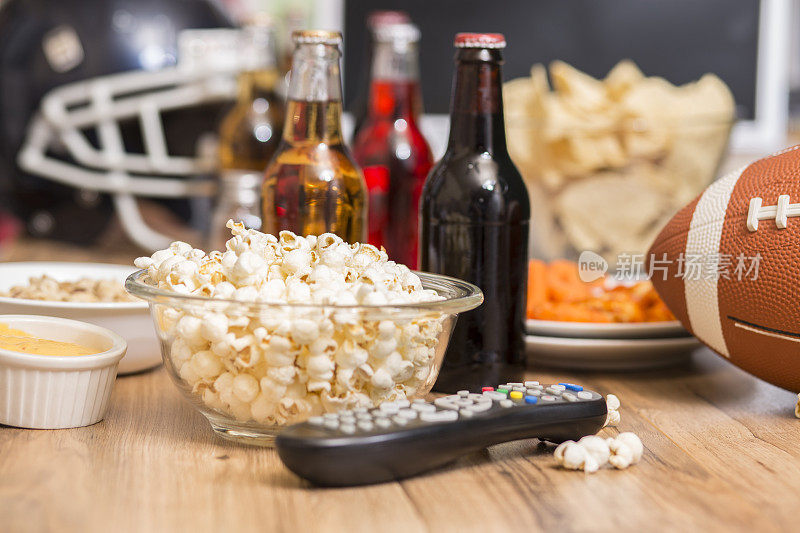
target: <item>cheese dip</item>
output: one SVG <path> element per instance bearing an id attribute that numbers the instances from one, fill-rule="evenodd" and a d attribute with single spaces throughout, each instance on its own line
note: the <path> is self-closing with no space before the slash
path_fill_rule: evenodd
<path id="1" fill-rule="evenodd" d="M 39 338 L 20 330 L 10 328 L 8 325 L 0 323 L 0 349 L 35 355 L 62 356 L 78 356 L 91 355 L 99 352 L 95 350 L 78 344 Z"/>

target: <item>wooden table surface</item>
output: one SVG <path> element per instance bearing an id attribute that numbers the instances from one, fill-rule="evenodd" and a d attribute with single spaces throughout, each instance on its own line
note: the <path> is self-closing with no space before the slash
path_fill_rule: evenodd
<path id="1" fill-rule="evenodd" d="M 285 469 L 272 449 L 243 446 L 216 437 L 202 416 L 180 397 L 162 368 L 117 380 L 106 419 L 91 427 L 67 430 L 41 431 L 0 427 L 0 531 L 403 531 L 670 531 L 688 527 L 717 531 L 797 531 L 800 506 L 800 421 L 793 416 L 795 395 L 757 380 L 703 349 L 685 367 L 645 373 L 573 373 L 531 369 L 529 377 L 543 381 L 574 381 L 605 394 L 614 393 L 622 400 L 620 431 L 636 431 L 646 447 L 642 463 L 620 472 L 609 468 L 592 475 L 557 469 L 551 454 L 554 447 L 530 440 L 498 445 L 463 458 L 446 469 L 404 481 L 360 488 L 328 489 L 314 488 Z M 21 242 L 5 255 L 5 259 L 85 259 L 86 252 L 68 246 Z M 135 252 L 118 250 L 91 256 L 124 262 Z M 600 434 L 613 435 L 618 429 L 607 428 Z"/>

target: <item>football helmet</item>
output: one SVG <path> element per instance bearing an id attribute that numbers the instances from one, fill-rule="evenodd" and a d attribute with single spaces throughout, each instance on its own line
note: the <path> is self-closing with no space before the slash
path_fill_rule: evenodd
<path id="1" fill-rule="evenodd" d="M 226 15 L 208 0 L 9 0 L 0 7 L 0 133 L 0 196 L 5 207 L 24 221 L 30 234 L 90 243 L 106 228 L 115 211 L 123 228 L 133 241 L 149 250 L 165 247 L 172 239 L 148 225 L 139 208 L 137 196 L 155 199 L 186 221 L 192 222 L 192 206 L 207 206 L 214 189 L 209 178 L 215 164 L 212 137 L 224 107 L 235 95 L 238 32 Z"/>

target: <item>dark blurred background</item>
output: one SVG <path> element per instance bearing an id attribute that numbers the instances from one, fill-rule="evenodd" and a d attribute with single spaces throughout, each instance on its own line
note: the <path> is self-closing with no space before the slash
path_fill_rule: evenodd
<path id="1" fill-rule="evenodd" d="M 673 83 L 681 84 L 698 79 L 707 72 L 715 72 L 734 92 L 739 118 L 750 119 L 754 117 L 759 6 L 757 0 L 622 0 L 608 1 L 586 0 L 507 0 L 488 2 L 484 0 L 346 0 L 345 5 L 345 96 L 348 107 L 352 106 L 367 48 L 365 20 L 369 12 L 378 9 L 403 9 L 422 30 L 421 55 L 421 74 L 426 112 L 447 114 L 452 73 L 453 37 L 458 31 L 503 32 L 508 43 L 504 73 L 505 80 L 528 75 L 532 64 L 560 59 L 595 77 L 603 77 L 621 58 L 630 58 L 648 75 L 663 76 Z"/>

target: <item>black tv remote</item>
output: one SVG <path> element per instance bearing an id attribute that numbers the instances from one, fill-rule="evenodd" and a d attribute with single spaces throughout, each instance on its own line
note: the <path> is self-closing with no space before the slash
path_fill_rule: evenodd
<path id="1" fill-rule="evenodd" d="M 283 463 L 299 476 L 321 486 L 343 486 L 375 483 L 405 478 L 445 465 L 463 455 L 497 443 L 528 438 L 558 443 L 596 433 L 604 426 L 607 413 L 606 402 L 602 395 L 570 383 L 542 385 L 535 381 L 509 383 L 496 387 L 484 387 L 480 394 L 462 390 L 455 394 L 438 398 L 431 402 L 423 400 L 386 402 L 373 409 L 360 408 L 311 418 L 307 421 L 287 427 L 276 439 L 277 450 Z"/>

